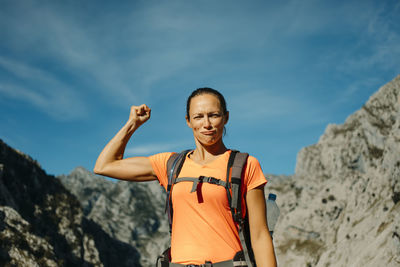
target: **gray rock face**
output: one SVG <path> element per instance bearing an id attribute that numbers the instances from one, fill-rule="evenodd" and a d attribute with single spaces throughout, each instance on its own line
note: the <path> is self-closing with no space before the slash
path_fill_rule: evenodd
<path id="1" fill-rule="evenodd" d="M 343 125 L 329 125 L 317 144 L 302 149 L 298 155 L 295 175 L 284 179 L 272 176 L 272 182 L 268 189 L 278 194 L 278 203 L 281 208 L 281 216 L 276 227 L 274 240 L 280 266 L 400 266 L 400 75 L 375 93 L 363 107 L 348 118 Z"/>
<path id="2" fill-rule="evenodd" d="M 99 225 L 85 217 L 79 201 L 68 191 L 62 185 L 59 180 L 47 175 L 36 162 L 29 157 L 11 148 L 0 140 L 0 266 L 117 266 L 140 266 L 139 261 L 140 255 L 132 246 L 115 239 L 106 234 Z"/>
<path id="3" fill-rule="evenodd" d="M 165 197 L 165 193 L 161 186 L 156 182 L 137 183 L 121 181 L 117 182 L 113 182 L 92 173 L 82 168 L 76 168 L 70 175 L 59 177 L 61 181 L 81 202 L 88 218 L 89 218 L 98 224 L 112 237 L 137 248 L 141 255 L 141 264 L 144 266 L 154 266 L 158 255 L 169 246 L 169 228 L 164 211 Z"/>
<path id="4" fill-rule="evenodd" d="M 360 110 L 349 116 L 343 125 L 329 125 L 317 144 L 302 149 L 298 155 L 296 173 L 291 176 L 266 175 L 269 180 L 265 193 L 276 193 L 281 212 L 275 231 L 274 240 L 279 266 L 400 266 L 400 76 L 378 90 Z M 0 265 L 39 266 L 152 266 L 156 257 L 169 243 L 168 225 L 163 211 L 165 195 L 158 183 L 134 183 L 109 181 L 82 168 L 77 168 L 69 176 L 62 176 L 57 179 L 47 176 L 37 163 L 27 156 L 12 149 L 0 141 Z M 76 197 L 71 194 L 61 185 L 60 180 Z"/>
<path id="5" fill-rule="evenodd" d="M 58 177 L 64 186 L 77 197 L 82 206 L 84 210 L 84 215 L 87 216 L 90 212 L 95 204 L 98 198 L 112 186 L 113 186 L 113 183 L 103 178 L 92 174 L 88 171 L 82 167 L 76 167 L 68 176 L 64 175 L 58 176 Z"/>
<path id="6" fill-rule="evenodd" d="M 265 189 L 266 193 L 277 193 L 281 214 L 275 230 L 274 240 L 279 266 L 400 266 L 400 112 L 400 76 L 375 93 L 362 108 L 349 117 L 343 125 L 329 125 L 317 144 L 305 148 L 299 151 L 295 175 L 289 176 L 266 175 L 270 181 Z M 168 245 L 168 229 L 163 210 L 165 196 L 157 183 L 147 184 L 121 182 L 113 183 L 98 177 L 85 170 L 77 169 L 67 177 L 61 179 L 65 185 L 81 199 L 88 217 L 96 222 L 113 237 L 137 247 L 142 256 L 141 262 L 145 267 L 154 264 L 155 256 Z"/>

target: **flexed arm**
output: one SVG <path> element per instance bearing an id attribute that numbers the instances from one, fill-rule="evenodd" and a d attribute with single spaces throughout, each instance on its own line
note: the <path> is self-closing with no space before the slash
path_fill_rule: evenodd
<path id="1" fill-rule="evenodd" d="M 126 146 L 132 135 L 138 128 L 150 118 L 151 110 L 147 105 L 144 104 L 139 106 L 132 106 L 130 112 L 129 118 L 127 122 L 109 142 L 104 148 L 97 159 L 94 169 L 94 173 L 118 179 L 136 181 L 146 181 L 155 180 L 156 177 L 152 167 L 150 161 L 147 157 L 134 157 L 123 159 Z"/>

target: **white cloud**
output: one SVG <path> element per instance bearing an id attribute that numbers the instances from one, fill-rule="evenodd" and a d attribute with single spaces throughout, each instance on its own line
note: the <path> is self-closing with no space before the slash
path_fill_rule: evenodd
<path id="1" fill-rule="evenodd" d="M 369 9 L 359 13 L 363 14 L 365 13 L 368 15 L 358 19 L 359 28 L 358 29 L 357 37 L 352 47 L 349 47 L 343 57 L 343 62 L 338 69 L 349 73 L 353 73 L 357 71 L 363 71 L 374 70 L 374 72 L 383 71 L 400 70 L 400 45 L 400 34 L 398 28 L 398 16 L 400 8 L 399 2 L 394 8 L 384 2 L 377 7 L 370 4 Z"/>
<path id="2" fill-rule="evenodd" d="M 230 100 L 229 107 L 231 120 L 238 120 L 243 123 L 247 123 L 275 121 L 285 121 L 285 123 L 291 123 L 295 124 L 300 123 L 304 125 L 323 123 L 327 123 L 327 118 L 324 111 L 325 110 L 317 100 L 312 98 L 308 99 L 292 93 L 290 90 L 279 93 L 278 92 L 266 89 L 262 90 L 254 90 L 248 89 L 244 92 L 241 92 L 230 96 Z"/>
<path id="3" fill-rule="evenodd" d="M 89 19 L 79 5 L 66 9 L 55 4 L 20 6 L 20 13 L 3 17 L 1 21 L 7 31 L 16 33 L 6 40 L 6 43 L 36 60 L 43 58 L 51 59 L 89 86 L 85 90 L 102 96 L 109 102 L 119 106 L 135 103 L 143 102 L 158 92 L 154 87 L 167 81 L 194 80 L 207 81 L 208 77 L 219 74 L 226 83 L 231 77 L 222 75 L 236 76 L 239 66 L 251 68 L 273 68 L 278 69 L 281 64 L 303 65 L 295 60 L 305 60 L 300 56 L 304 52 L 285 38 L 297 38 L 302 36 L 331 34 L 346 27 L 346 33 L 355 34 L 367 22 L 374 11 L 369 1 L 362 4 L 362 13 L 356 1 L 339 4 L 335 3 L 329 4 L 314 0 L 301 2 L 293 0 L 276 4 L 272 3 L 242 4 L 238 1 L 216 2 L 211 1 L 203 3 L 174 1 L 152 3 L 147 1 L 134 5 L 124 5 L 125 10 L 115 10 L 103 16 L 92 16 L 99 19 Z M 384 38 L 385 42 L 372 43 L 374 50 L 372 56 L 359 58 L 352 54 L 357 47 L 349 47 L 349 52 L 335 51 L 324 59 L 326 66 L 346 66 L 350 72 L 358 68 L 377 65 L 390 67 L 397 66 L 395 60 L 400 53 L 398 34 L 390 31 L 377 35 L 383 24 L 380 20 L 372 20 L 370 27 L 371 36 L 378 40 Z M 270 96 L 261 97 L 256 94 L 250 97 L 260 113 L 269 116 L 286 115 L 290 110 L 301 109 L 297 102 L 286 97 Z M 273 62 L 271 67 L 259 54 L 276 52 L 282 46 L 295 56 L 286 58 L 283 50 L 278 54 L 283 56 Z M 243 76 L 249 75 L 244 71 Z"/>
<path id="4" fill-rule="evenodd" d="M 89 85 L 85 89 L 104 96 L 110 102 L 128 101 L 137 98 L 130 84 L 131 80 L 127 78 L 131 73 L 127 67 L 115 57 L 115 51 L 118 51 L 120 40 L 107 40 L 107 36 L 114 36 L 118 29 L 116 24 L 113 28 L 108 25 L 108 21 L 89 21 L 84 18 L 79 7 L 69 7 L 65 9 L 58 7 L 53 2 L 45 5 L 24 5 L 11 8 L 10 14 L 5 14 L 0 21 L 2 25 L 6 25 L 0 33 L 9 35 L 5 42 L 8 48 L 21 58 L 21 55 L 34 64 L 41 63 L 47 61 L 59 66 L 58 70 L 74 75 L 74 78 Z"/>
<path id="5" fill-rule="evenodd" d="M 384 81 L 383 81 L 377 77 L 372 76 L 366 79 L 361 80 L 357 80 L 349 83 L 346 88 L 343 88 L 338 95 L 331 104 L 333 106 L 337 106 L 339 107 L 348 103 L 354 103 L 356 99 L 358 102 L 359 100 L 359 95 L 362 94 L 363 89 L 365 91 L 376 90 L 381 86 Z"/>
<path id="6" fill-rule="evenodd" d="M 25 101 L 36 106 L 43 106 L 45 101 L 44 97 L 35 92 L 26 89 L 12 84 L 8 84 L 2 83 L 0 85 L 0 93 L 11 98 L 16 99 L 24 100 Z"/>
<path id="7" fill-rule="evenodd" d="M 260 26 L 265 35 L 267 24 L 257 26 L 245 24 L 248 15 L 243 15 L 239 6 L 232 8 L 229 13 L 221 13 L 224 5 L 210 2 L 206 5 L 178 1 L 174 2 L 126 6 L 129 11 L 121 10 L 121 16 L 111 15 L 103 16 L 101 20 L 91 20 L 82 15 L 79 6 L 65 9 L 55 4 L 20 6 L 17 15 L 3 17 L 4 24 L 16 34 L 6 42 L 19 51 L 30 51 L 27 56 L 35 58 L 47 58 L 59 63 L 69 71 L 73 71 L 77 78 L 89 81 L 93 88 L 87 88 L 101 94 L 108 100 L 118 105 L 129 102 L 131 103 L 144 96 L 151 95 L 154 84 L 188 72 L 197 66 L 203 66 L 201 75 L 214 72 L 216 63 L 214 59 L 217 54 L 228 50 L 247 40 L 248 44 L 260 37 L 257 31 Z M 206 8 L 208 12 L 202 12 L 199 7 Z M 230 66 L 228 62 L 223 67 Z M 22 23 L 26 27 L 19 27 Z M 192 72 L 192 76 L 198 75 Z"/>
<path id="8" fill-rule="evenodd" d="M 34 67 L 2 57 L 0 57 L 0 66 L 14 76 L 18 78 L 18 81 L 0 82 L 0 93 L 5 97 L 25 102 L 38 108 L 52 117 L 61 120 L 76 119 L 86 117 L 88 111 L 79 94 L 70 87 L 56 78 L 50 73 Z"/>
<path id="9" fill-rule="evenodd" d="M 290 114 L 295 110 L 299 103 L 296 103 L 290 98 L 272 94 L 271 91 L 264 91 L 260 90 L 258 91 L 246 90 L 246 92 L 235 95 L 232 100 L 230 104 L 231 108 L 235 112 L 236 116 L 242 119 L 256 120 L 265 117 L 271 117 L 282 116 Z"/>

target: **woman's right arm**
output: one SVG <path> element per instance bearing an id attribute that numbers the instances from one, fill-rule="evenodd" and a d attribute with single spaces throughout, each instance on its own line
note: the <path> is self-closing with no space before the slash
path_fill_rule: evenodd
<path id="1" fill-rule="evenodd" d="M 127 122 L 109 142 L 104 148 L 97 159 L 94 169 L 94 173 L 122 180 L 141 181 L 149 181 L 157 179 L 152 167 L 150 160 L 146 157 L 133 157 L 124 159 L 123 157 L 126 146 L 133 133 L 144 123 L 150 118 L 151 109 L 144 104 L 140 106 L 132 106 L 131 109 L 129 118 Z"/>

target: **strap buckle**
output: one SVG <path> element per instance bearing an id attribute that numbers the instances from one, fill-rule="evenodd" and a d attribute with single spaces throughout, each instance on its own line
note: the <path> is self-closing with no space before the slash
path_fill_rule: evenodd
<path id="1" fill-rule="evenodd" d="M 199 176 L 198 178 L 193 181 L 193 184 L 191 192 L 192 193 L 197 191 L 198 184 L 206 182 L 207 183 L 219 185 L 220 184 L 220 180 L 216 178 L 212 177 L 203 176 Z"/>
<path id="2" fill-rule="evenodd" d="M 216 178 L 212 177 L 208 177 L 200 176 L 199 178 L 201 177 L 203 181 L 206 181 L 211 184 L 218 184 L 221 182 L 219 182 L 220 180 Z"/>
<path id="3" fill-rule="evenodd" d="M 211 267 L 213 266 L 212 262 L 207 261 L 203 264 L 197 265 L 198 264 L 193 264 L 185 265 L 185 267 Z"/>

